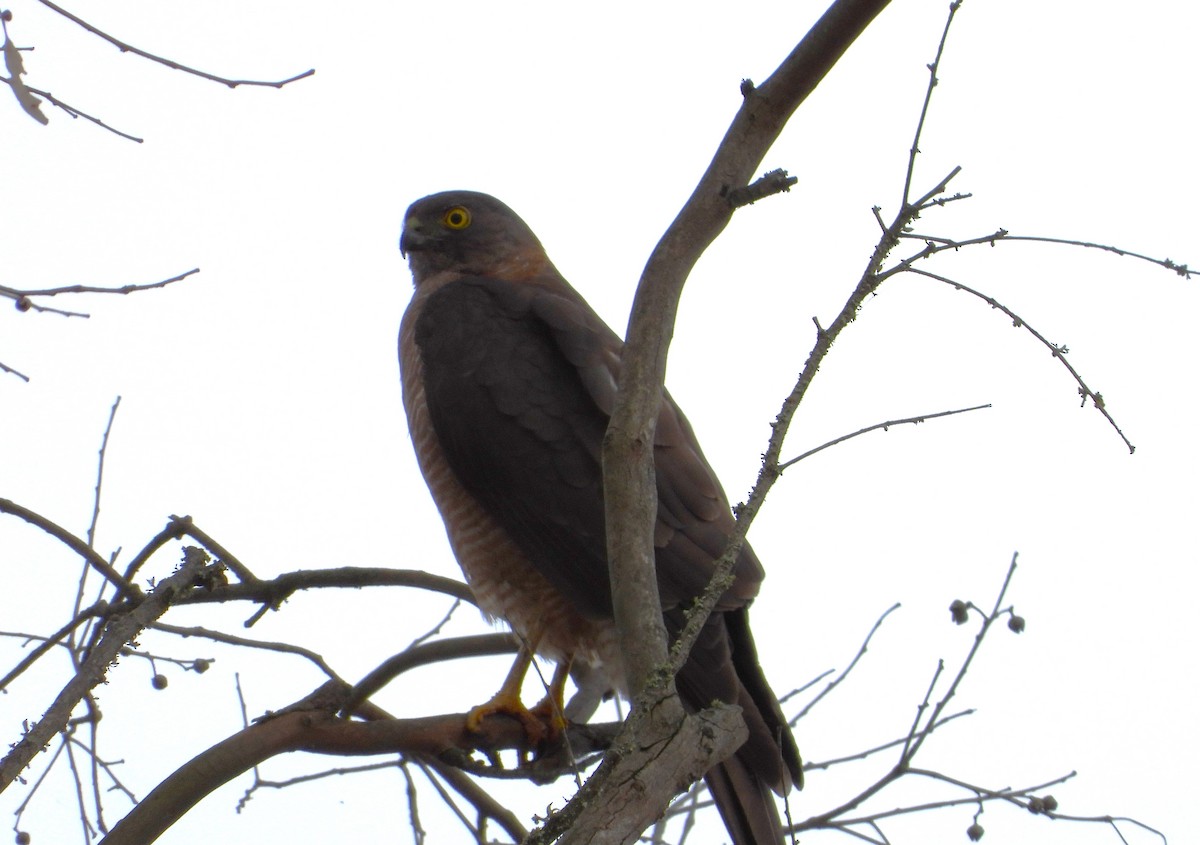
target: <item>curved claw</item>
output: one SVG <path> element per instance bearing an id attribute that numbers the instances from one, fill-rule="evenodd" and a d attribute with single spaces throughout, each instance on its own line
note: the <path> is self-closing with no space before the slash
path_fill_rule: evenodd
<path id="1" fill-rule="evenodd" d="M 466 729 L 472 732 L 480 731 L 483 720 L 490 715 L 498 714 L 511 716 L 521 722 L 529 747 L 539 748 L 557 741 L 567 725 L 563 712 L 563 699 L 569 664 L 565 662 L 557 666 L 545 698 L 531 709 L 524 706 L 520 698 L 521 685 L 532 659 L 529 649 L 522 648 L 500 690 L 488 701 L 470 710 L 466 717 Z"/>
<path id="2" fill-rule="evenodd" d="M 518 696 L 509 694 L 503 689 L 488 701 L 471 709 L 466 715 L 466 728 L 472 732 L 479 732 L 483 721 L 486 717 L 497 714 L 510 716 L 517 719 L 522 724 L 529 746 L 536 747 L 546 741 L 551 732 L 551 727 L 543 720 L 540 711 L 526 708 Z"/>

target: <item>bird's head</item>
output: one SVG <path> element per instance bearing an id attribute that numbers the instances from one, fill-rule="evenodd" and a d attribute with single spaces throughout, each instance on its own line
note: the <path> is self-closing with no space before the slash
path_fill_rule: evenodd
<path id="1" fill-rule="evenodd" d="M 549 262 L 539 241 L 524 221 L 502 202 L 487 194 L 462 190 L 453 190 L 430 195 L 414 202 L 406 212 L 400 246 L 401 254 L 408 258 L 417 286 L 431 275 L 447 271 L 464 274 L 506 277 L 514 281 L 532 278 L 544 272 Z"/>

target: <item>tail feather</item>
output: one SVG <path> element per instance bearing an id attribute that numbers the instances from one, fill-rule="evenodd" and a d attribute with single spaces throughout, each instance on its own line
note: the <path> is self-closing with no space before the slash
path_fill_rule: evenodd
<path id="1" fill-rule="evenodd" d="M 780 845 L 784 838 L 773 794 L 786 795 L 791 788 L 802 786 L 802 764 L 791 731 L 777 698 L 762 675 L 745 608 L 714 613 L 707 621 L 676 680 L 683 705 L 694 712 L 717 700 L 740 705 L 749 733 L 746 743 L 731 757 L 708 772 L 704 777 L 735 845 Z M 669 630 L 682 623 L 682 612 L 668 611 L 665 615 Z"/>
<path id="2" fill-rule="evenodd" d="M 757 652 L 749 626 L 748 613 L 743 609 L 737 612 L 725 613 L 723 620 L 730 639 L 731 656 L 741 687 L 738 702 L 746 712 L 747 723 L 751 728 L 751 741 L 738 753 L 751 755 L 751 769 L 764 777 L 770 769 L 767 762 L 780 767 L 769 786 L 779 795 L 786 795 L 791 788 L 801 789 L 803 785 L 802 761 L 792 732 L 775 693 L 771 690 L 759 664 Z"/>
<path id="3" fill-rule="evenodd" d="M 783 833 L 771 789 L 756 775 L 738 753 L 712 769 L 704 777 L 734 845 L 780 845 L 783 841 Z"/>

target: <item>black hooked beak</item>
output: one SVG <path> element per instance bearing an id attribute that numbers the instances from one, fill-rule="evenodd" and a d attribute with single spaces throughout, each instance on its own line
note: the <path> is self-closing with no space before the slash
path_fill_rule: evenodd
<path id="1" fill-rule="evenodd" d="M 425 240 L 418 222 L 410 219 L 406 222 L 399 242 L 399 246 L 402 257 L 406 258 L 410 252 L 423 248 Z"/>

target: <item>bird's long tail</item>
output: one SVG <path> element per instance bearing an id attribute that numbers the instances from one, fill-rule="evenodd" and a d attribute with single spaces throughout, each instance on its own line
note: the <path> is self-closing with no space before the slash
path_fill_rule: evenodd
<path id="1" fill-rule="evenodd" d="M 723 763 L 711 769 L 705 776 L 706 783 L 732 839 L 734 845 L 780 845 L 783 841 L 783 834 L 772 791 L 740 757 L 736 754 Z"/>

